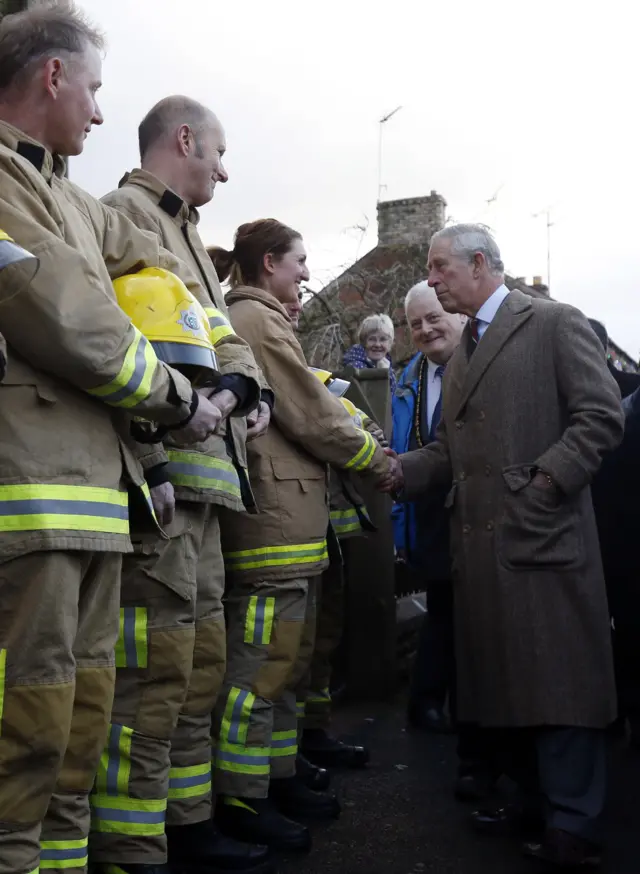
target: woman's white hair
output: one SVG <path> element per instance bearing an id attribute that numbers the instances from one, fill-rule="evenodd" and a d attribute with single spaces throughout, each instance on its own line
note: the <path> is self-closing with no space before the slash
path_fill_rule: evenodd
<path id="1" fill-rule="evenodd" d="M 495 275 L 504 275 L 504 266 L 499 248 L 491 233 L 483 225 L 475 224 L 456 224 L 444 228 L 433 235 L 432 241 L 439 239 L 448 239 L 452 241 L 451 248 L 452 254 L 465 258 L 471 263 L 477 253 L 481 253 L 484 257 L 490 272 Z"/>
<path id="2" fill-rule="evenodd" d="M 359 330 L 358 337 L 360 344 L 364 346 L 368 337 L 375 332 L 380 332 L 386 334 L 392 342 L 394 339 L 395 335 L 393 322 L 389 316 L 385 314 L 374 314 L 365 318 L 361 324 Z"/>

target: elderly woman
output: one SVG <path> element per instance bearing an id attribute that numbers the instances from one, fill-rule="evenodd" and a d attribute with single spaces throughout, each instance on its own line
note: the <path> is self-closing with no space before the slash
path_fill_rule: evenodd
<path id="1" fill-rule="evenodd" d="M 394 339 L 394 327 L 391 318 L 385 314 L 374 314 L 365 318 L 360 326 L 358 338 L 360 342 L 347 350 L 343 359 L 343 365 L 359 369 L 372 368 L 386 368 L 389 372 L 390 386 L 392 395 L 396 387 L 396 378 L 391 363 L 390 352 Z"/>

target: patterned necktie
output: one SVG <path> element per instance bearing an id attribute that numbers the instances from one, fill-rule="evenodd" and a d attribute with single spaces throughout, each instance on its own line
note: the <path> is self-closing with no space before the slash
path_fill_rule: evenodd
<path id="1" fill-rule="evenodd" d="M 479 328 L 479 320 L 476 318 L 472 318 L 470 321 L 470 327 L 471 335 L 475 344 L 477 345 L 480 339 Z"/>
<path id="2" fill-rule="evenodd" d="M 434 440 L 436 431 L 441 418 L 442 406 L 442 379 L 446 368 L 440 364 L 435 370 L 434 381 L 440 380 L 440 393 L 435 407 L 433 412 L 429 434 L 430 440 Z"/>

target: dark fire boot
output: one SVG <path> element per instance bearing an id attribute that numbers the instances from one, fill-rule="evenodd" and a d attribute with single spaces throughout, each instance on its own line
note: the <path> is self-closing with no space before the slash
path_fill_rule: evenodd
<path id="1" fill-rule="evenodd" d="M 328 789 L 330 784 L 330 776 L 328 771 L 313 764 L 301 754 L 298 754 L 296 761 L 296 774 L 305 784 L 309 789 L 320 792 Z"/>
<path id="2" fill-rule="evenodd" d="M 311 848 L 311 834 L 305 826 L 282 815 L 270 799 L 223 797 L 219 799 L 216 811 L 216 820 L 222 832 L 230 837 L 256 844 L 266 845 L 272 850 L 307 853 Z"/>
<path id="3" fill-rule="evenodd" d="M 323 729 L 311 729 L 303 732 L 301 751 L 308 760 L 319 767 L 328 768 L 364 768 L 369 761 L 370 755 L 368 749 L 363 746 L 346 744 L 331 736 Z"/>
<path id="4" fill-rule="evenodd" d="M 167 837 L 169 862 L 172 874 L 226 874 L 226 872 L 239 872 L 239 874 L 275 874 L 275 867 L 267 847 L 263 845 L 244 843 L 222 835 L 211 820 L 180 826 L 167 826 L 166 831 Z"/>
<path id="5" fill-rule="evenodd" d="M 337 798 L 333 793 L 323 792 L 317 792 L 310 789 L 298 775 L 289 778 L 271 779 L 270 784 L 269 795 L 273 800 L 280 811 L 286 815 L 299 817 L 301 819 L 337 819 L 340 815 L 341 809 Z"/>

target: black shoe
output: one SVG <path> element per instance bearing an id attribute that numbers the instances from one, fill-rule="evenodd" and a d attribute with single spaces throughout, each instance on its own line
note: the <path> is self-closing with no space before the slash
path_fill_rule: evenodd
<path id="1" fill-rule="evenodd" d="M 598 847 L 585 839 L 558 829 L 548 829 L 540 841 L 526 843 L 523 847 L 525 855 L 542 861 L 556 869 L 563 869 L 573 871 L 596 868 L 601 865 L 601 853 Z"/>
<path id="2" fill-rule="evenodd" d="M 364 768 L 369 761 L 370 757 L 369 750 L 363 746 L 346 744 L 332 737 L 324 729 L 314 729 L 303 732 L 301 750 L 304 756 L 315 765 L 324 768 Z"/>
<path id="3" fill-rule="evenodd" d="M 441 708 L 424 702 L 414 701 L 409 704 L 407 712 L 407 721 L 411 727 L 421 730 L 439 734 L 451 734 L 453 730 L 449 719 Z"/>
<path id="4" fill-rule="evenodd" d="M 272 850 L 307 853 L 311 848 L 311 836 L 309 830 L 303 825 L 287 818 L 280 813 L 270 799 L 234 798 L 226 797 L 219 800 L 216 812 L 216 821 L 223 833 L 230 837 L 251 843 L 265 845 Z"/>
<path id="5" fill-rule="evenodd" d="M 455 797 L 458 801 L 465 802 L 481 801 L 488 797 L 494 789 L 497 781 L 492 775 L 484 772 L 461 772 L 455 781 L 454 792 Z"/>
<path id="6" fill-rule="evenodd" d="M 540 836 L 544 830 L 544 819 L 539 815 L 522 809 L 514 805 L 507 805 L 501 808 L 476 810 L 470 815 L 471 822 L 476 831 L 488 834 L 508 836 L 518 836 L 524 838 L 535 838 Z"/>
<path id="7" fill-rule="evenodd" d="M 300 777 L 295 776 L 289 778 L 271 779 L 270 784 L 269 795 L 283 814 L 303 819 L 337 819 L 340 815 L 341 809 L 338 799 L 333 793 L 323 792 L 317 792 L 309 789 Z"/>
<path id="8" fill-rule="evenodd" d="M 275 867 L 270 857 L 268 846 L 241 842 L 225 836 L 220 833 L 212 821 L 208 820 L 202 822 L 180 826 L 168 826 L 166 830 L 170 868 L 177 874 L 208 874 L 228 872 L 241 872 L 241 874 L 275 874 Z"/>
<path id="9" fill-rule="evenodd" d="M 298 754 L 296 761 L 296 774 L 305 784 L 308 788 L 318 792 L 325 791 L 330 786 L 330 776 L 328 771 L 313 764 L 305 758 L 302 754 Z"/>

